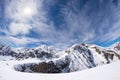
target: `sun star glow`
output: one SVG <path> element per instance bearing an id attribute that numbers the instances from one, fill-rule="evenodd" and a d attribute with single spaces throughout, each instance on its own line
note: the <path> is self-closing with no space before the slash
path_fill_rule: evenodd
<path id="1" fill-rule="evenodd" d="M 27 6 L 27 8 L 26 6 L 23 10 L 23 15 L 30 16 L 34 15 L 33 14 L 33 10 L 34 11 L 32 8 Z"/>

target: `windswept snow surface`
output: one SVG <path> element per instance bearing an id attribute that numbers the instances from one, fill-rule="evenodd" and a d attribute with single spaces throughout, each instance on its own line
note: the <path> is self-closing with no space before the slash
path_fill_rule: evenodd
<path id="1" fill-rule="evenodd" d="M 94 68 L 88 69 L 81 71 L 73 72 L 69 73 L 65 73 L 51 74 L 36 73 L 32 73 L 18 72 L 13 69 L 13 65 L 20 63 L 22 63 L 22 60 L 21 62 L 12 60 L 13 61 L 0 61 L 0 80 L 120 80 L 120 61 L 114 62 L 113 63 L 100 66 Z M 34 61 L 37 62 L 37 61 L 38 60 Z"/>

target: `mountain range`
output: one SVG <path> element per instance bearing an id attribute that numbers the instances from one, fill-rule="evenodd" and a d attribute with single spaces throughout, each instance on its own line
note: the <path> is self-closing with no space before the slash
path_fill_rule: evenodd
<path id="1" fill-rule="evenodd" d="M 86 43 L 78 44 L 74 44 L 74 45 L 70 47 L 65 50 L 61 50 L 51 46 L 45 46 L 45 45 L 34 48 L 14 48 L 0 44 L 0 56 L 13 57 L 8 60 L 10 60 L 23 61 L 23 63 L 19 64 L 17 64 L 13 66 L 16 71 L 25 72 L 35 73 L 33 72 L 42 73 L 66 73 L 71 72 L 78 71 L 86 69 L 91 68 L 105 64 L 108 64 L 113 62 L 118 61 L 120 60 L 120 42 L 118 42 L 109 47 L 102 47 L 97 45 L 91 44 L 84 44 Z M 31 62 L 30 60 L 32 59 L 36 59 L 38 60 L 37 64 L 36 62 Z M 24 62 L 25 60 L 29 60 L 29 63 Z"/>

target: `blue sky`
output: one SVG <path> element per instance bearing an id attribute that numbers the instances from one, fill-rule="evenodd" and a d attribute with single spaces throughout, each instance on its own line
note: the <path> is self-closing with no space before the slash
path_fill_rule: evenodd
<path id="1" fill-rule="evenodd" d="M 96 44 L 102 46 L 108 46 L 116 42 L 120 42 L 120 0 L 0 0 L 0 43 L 2 43 L 15 47 L 32 47 L 39 46 L 45 44 L 45 45 L 49 45 L 61 48 L 65 48 L 72 45 L 76 43 L 89 43 Z"/>

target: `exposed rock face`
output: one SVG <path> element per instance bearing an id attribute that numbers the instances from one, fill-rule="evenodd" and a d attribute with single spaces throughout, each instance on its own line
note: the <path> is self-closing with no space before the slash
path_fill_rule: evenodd
<path id="1" fill-rule="evenodd" d="M 66 62 L 67 63 L 63 62 L 59 63 L 61 64 L 56 64 L 52 61 L 48 61 L 50 62 L 42 62 L 37 64 L 33 63 L 25 64 L 17 65 L 13 68 L 17 71 L 24 72 L 30 72 L 43 73 L 62 73 L 65 68 L 70 64 Z M 67 72 L 68 72 L 68 71 L 67 70 Z"/>
<path id="2" fill-rule="evenodd" d="M 33 72 L 48 73 L 60 73 L 61 72 L 61 68 L 60 68 L 51 61 L 47 63 L 46 62 L 38 63 L 40 64 L 31 65 L 30 68 Z"/>
<path id="3" fill-rule="evenodd" d="M 42 51 L 42 52 L 39 53 L 37 50 L 35 53 L 38 59 L 39 58 L 45 57 L 48 58 L 52 58 L 52 54 L 47 52 Z"/>

